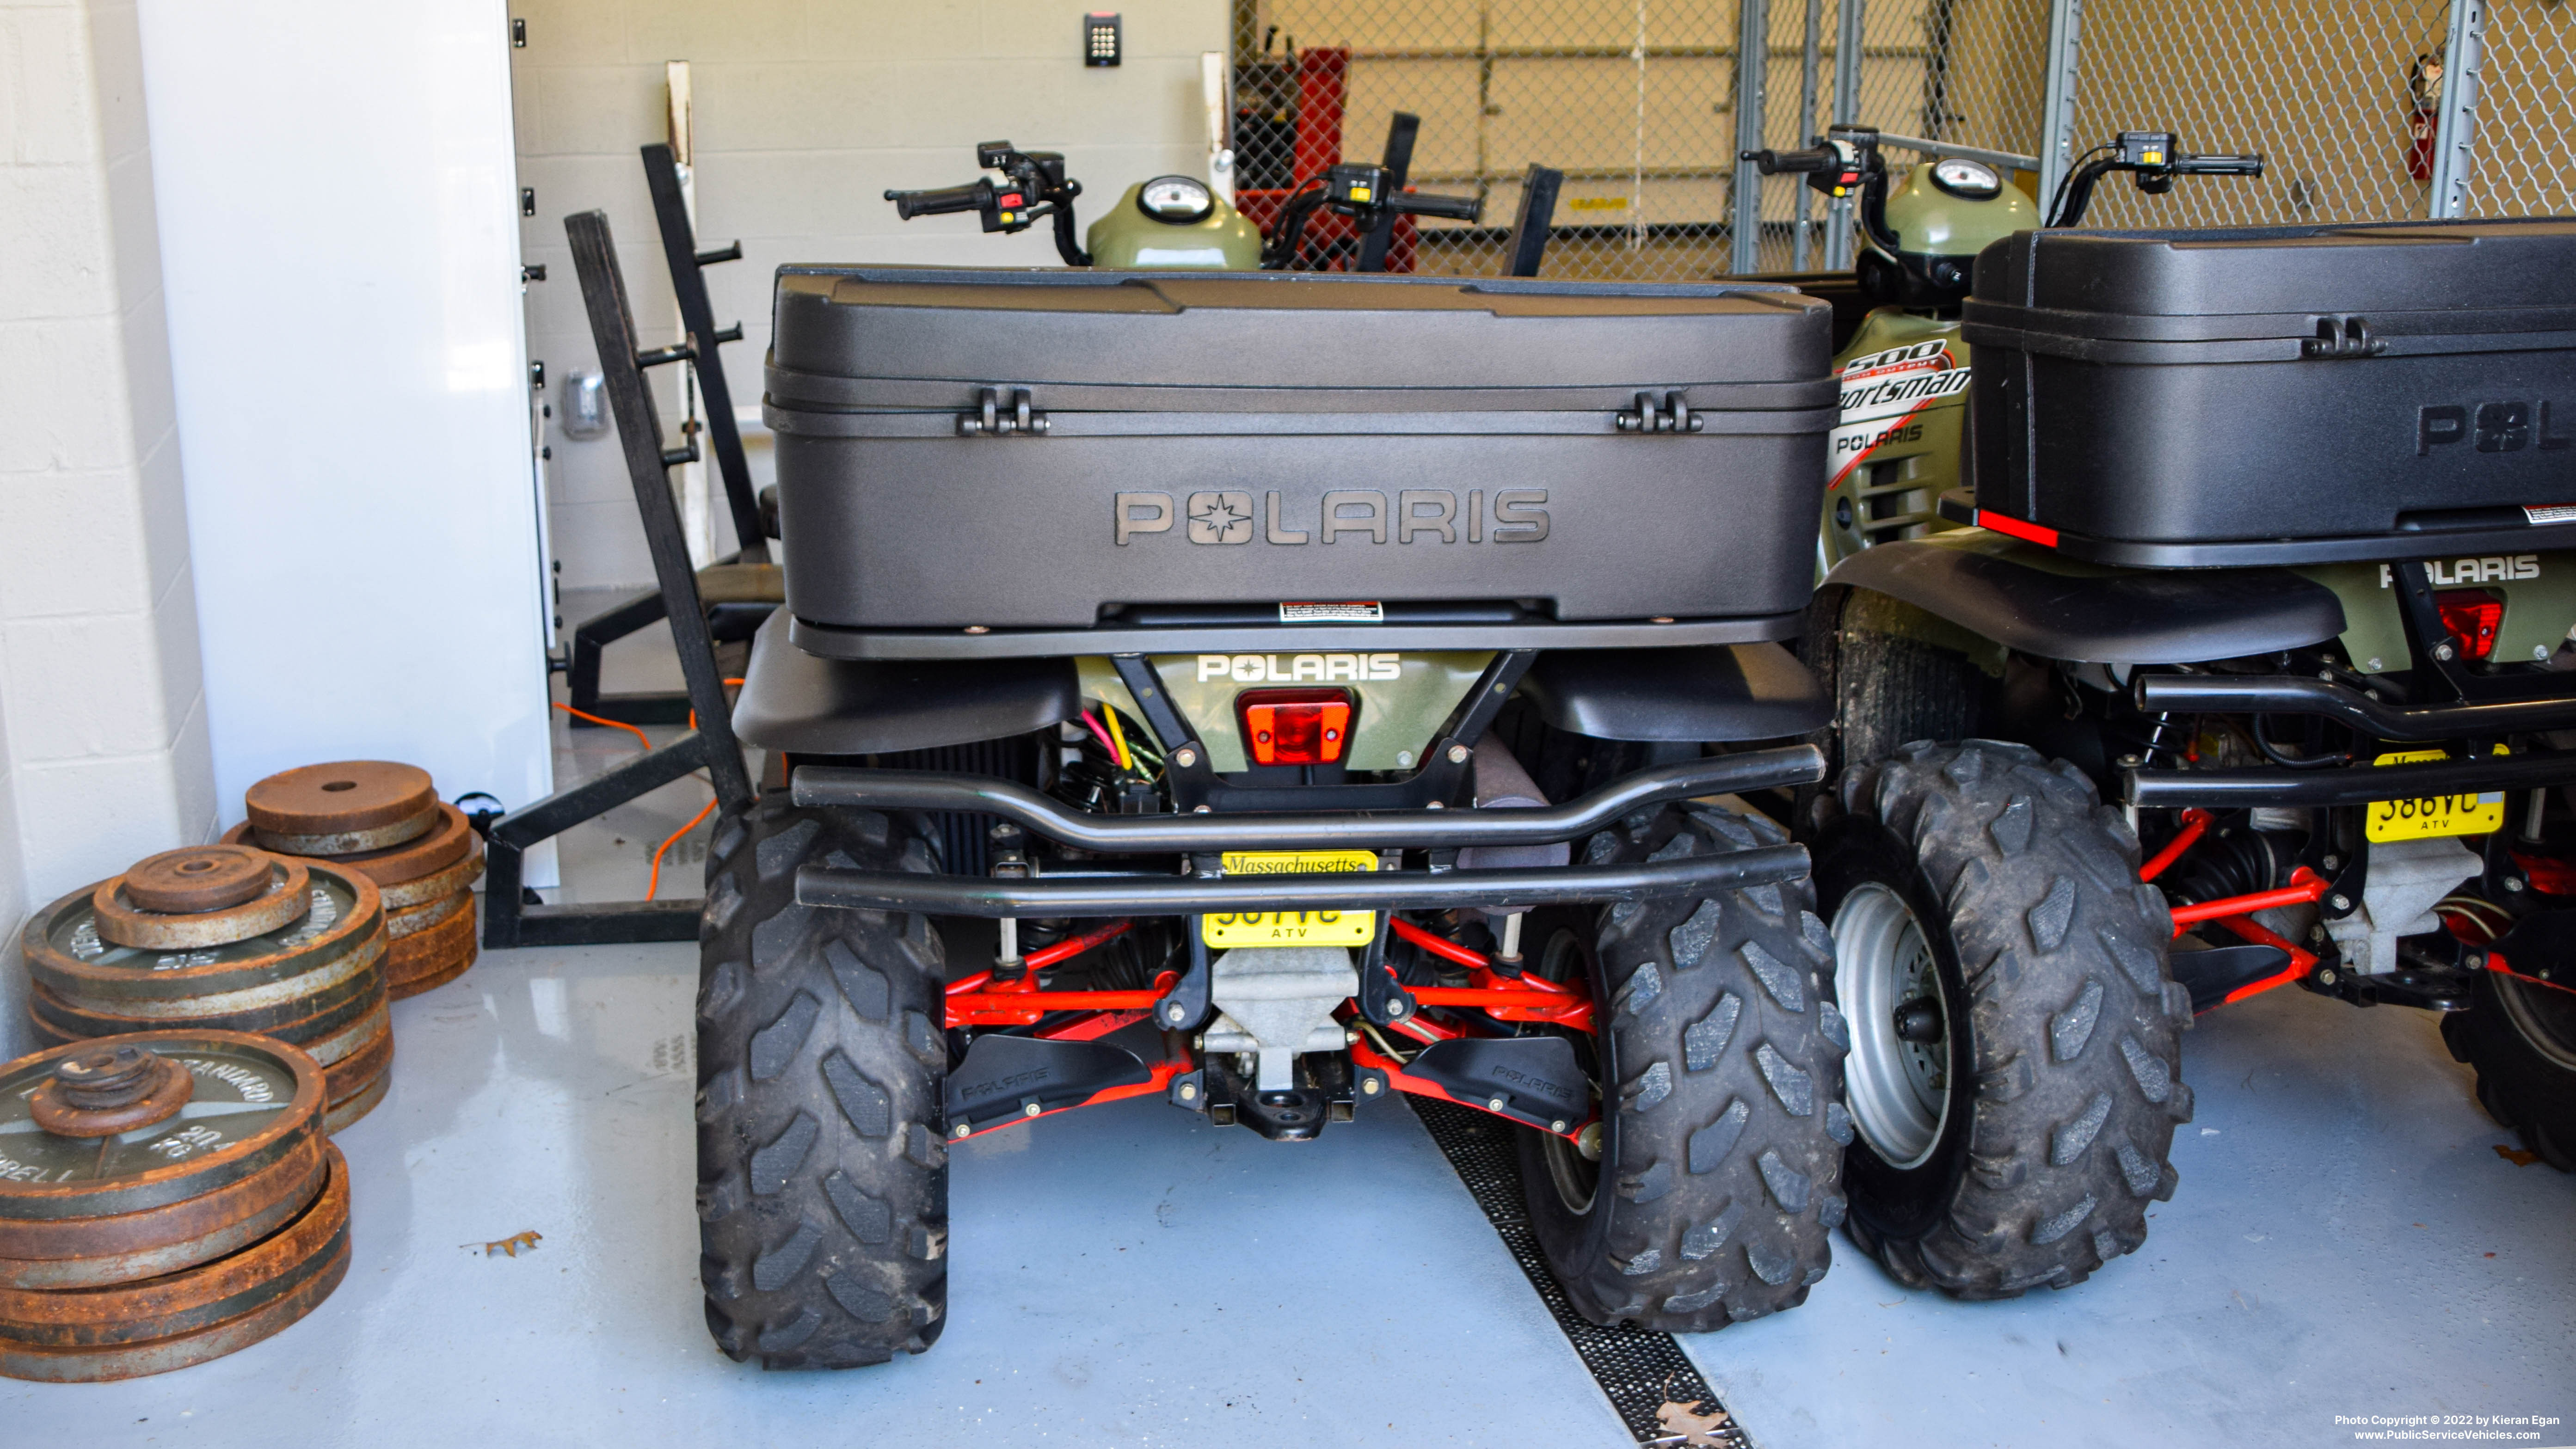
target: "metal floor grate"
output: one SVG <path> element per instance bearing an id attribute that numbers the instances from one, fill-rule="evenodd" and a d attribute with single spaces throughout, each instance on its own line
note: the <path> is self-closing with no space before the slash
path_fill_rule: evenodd
<path id="1" fill-rule="evenodd" d="M 1513 1125 L 1475 1110 L 1417 1096 L 1406 1099 L 1451 1163 L 1618 1414 L 1641 1445 L 1750 1449 L 1750 1440 L 1733 1423 L 1704 1379 L 1670 1334 L 1630 1327 L 1602 1327 L 1579 1317 L 1549 1270 L 1524 1206 Z"/>

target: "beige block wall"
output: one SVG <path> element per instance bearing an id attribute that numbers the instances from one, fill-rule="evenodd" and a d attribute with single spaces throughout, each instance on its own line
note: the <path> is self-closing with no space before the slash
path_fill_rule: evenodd
<path id="1" fill-rule="evenodd" d="M 723 349 L 737 399 L 757 401 L 773 274 L 780 263 L 908 262 L 971 265 L 1054 265 L 1058 259 L 1043 228 L 1007 238 L 983 236 L 971 215 L 898 222 L 883 190 L 955 185 L 975 178 L 974 144 L 995 138 L 1062 152 L 1086 190 L 1078 211 L 1084 225 L 1132 183 L 1165 172 L 1204 173 L 1205 144 L 1199 56 L 1228 45 L 1225 0 L 1122 0 L 1124 59 L 1115 69 L 1080 63 L 1080 20 L 1088 5 L 1017 0 L 927 0 L 903 6 L 858 0 L 519 0 L 511 14 L 528 22 L 529 44 L 512 55 L 521 185 L 536 190 L 536 216 L 522 221 L 526 259 L 548 265 L 551 279 L 528 288 L 530 350 L 554 378 L 595 363 L 561 223 L 566 214 L 598 207 L 609 213 L 640 325 L 676 326 L 637 148 L 666 137 L 664 62 L 689 60 L 696 103 L 697 189 L 702 247 L 742 239 L 745 259 L 709 271 L 718 322 L 743 321 L 746 341 Z M 575 442 L 550 429 L 553 545 L 565 587 L 650 583 L 651 573 L 614 437 Z"/>
<path id="2" fill-rule="evenodd" d="M 30 909 L 150 853 L 212 838 L 216 816 L 198 653 L 133 5 L 123 0 L 0 5 L 0 278 L 0 538 L 0 931 L 9 942 Z M 0 965 L 0 1056 L 32 1047 L 20 1000 L 25 982 L 13 949 Z"/>

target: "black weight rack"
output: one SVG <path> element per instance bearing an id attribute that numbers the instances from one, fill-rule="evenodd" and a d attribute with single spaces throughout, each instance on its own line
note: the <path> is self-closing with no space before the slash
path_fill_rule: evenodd
<path id="1" fill-rule="evenodd" d="M 719 347 L 742 339 L 740 324 L 719 330 L 714 323 L 704 268 L 741 258 L 741 243 L 699 252 L 674 153 L 666 143 L 641 147 L 641 157 L 662 244 L 706 415 L 704 422 L 740 549 L 698 570 L 699 595 L 714 638 L 720 642 L 745 642 L 783 599 L 782 580 L 770 557 L 761 510 L 751 480 Z M 628 724 L 680 724 L 692 705 L 685 692 L 601 693 L 603 653 L 609 643 L 642 630 L 667 617 L 665 592 L 658 589 L 638 594 L 582 622 L 574 632 L 567 670 L 571 708 L 598 719 Z M 658 360 L 683 355 L 664 348 L 649 355 Z M 598 727 L 576 715 L 575 727 Z"/>
<path id="2" fill-rule="evenodd" d="M 568 216 L 565 225 L 615 424 L 659 585 L 657 596 L 669 621 L 686 685 L 684 710 L 694 711 L 695 728 L 592 779 L 504 815 L 489 830 L 484 939 L 486 948 L 690 940 L 696 938 L 701 902 L 696 898 L 575 905 L 524 904 L 521 873 L 526 849 L 701 768 L 707 771 L 724 814 L 749 808 L 755 792 L 730 716 L 697 574 L 691 567 L 667 469 L 700 457 L 694 436 L 678 449 L 664 449 L 660 419 L 643 374 L 650 367 L 715 355 L 712 345 L 689 344 L 641 350 L 605 213 L 594 211 Z M 701 287 L 690 320 L 691 337 L 714 340 Z M 719 382 L 710 400 L 729 435 L 731 415 Z M 719 368 L 706 367 L 701 377 L 722 377 Z"/>

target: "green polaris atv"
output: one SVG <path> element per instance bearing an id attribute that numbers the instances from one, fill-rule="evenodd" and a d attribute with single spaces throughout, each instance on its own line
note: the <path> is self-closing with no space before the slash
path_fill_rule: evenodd
<path id="1" fill-rule="evenodd" d="M 2487 1110 L 2561 1170 L 2576 1169 L 2576 837 L 2563 787 L 2576 780 L 2575 553 L 2576 356 L 2548 321 L 2576 305 L 2576 223 L 2560 220 L 2120 233 L 2031 230 L 2031 206 L 1976 163 L 1926 162 L 1890 191 L 1867 135 L 1843 134 L 1778 166 L 1858 191 L 1875 312 L 1843 355 L 1843 424 L 1819 539 L 1826 572 L 1799 650 L 1835 698 L 1835 725 L 1815 736 L 1837 775 L 1797 812 L 1836 945 L 1837 998 L 1850 1022 L 1851 1232 L 1899 1280 L 1981 1298 L 2073 1283 L 2144 1240 L 2146 1206 L 2174 1190 L 2168 1140 L 2191 1110 L 2176 1037 L 2194 1014 L 2277 987 L 2435 1011 Z M 2087 158 L 2055 208 L 2062 229 L 2101 173 L 2252 172 L 2260 158 L 2192 158 L 2143 133 Z"/>

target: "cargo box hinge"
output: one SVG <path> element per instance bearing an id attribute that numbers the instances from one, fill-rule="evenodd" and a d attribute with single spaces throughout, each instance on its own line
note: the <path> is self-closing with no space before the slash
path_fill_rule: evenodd
<path id="1" fill-rule="evenodd" d="M 2301 355 L 2306 358 L 2334 360 L 2376 356 L 2387 352 L 2388 342 L 2373 335 L 2366 320 L 2362 317 L 2326 315 L 2318 318 L 2315 325 L 2316 337 L 2302 340 Z"/>
<path id="2" fill-rule="evenodd" d="M 1624 432 L 1678 432 L 1695 433 L 1704 430 L 1705 420 L 1690 410 L 1682 392 L 1667 392 L 1660 407 L 1650 392 L 1635 393 L 1636 403 L 1634 411 L 1621 411 L 1614 416 L 1617 429 Z"/>
<path id="3" fill-rule="evenodd" d="M 978 410 L 959 414 L 956 427 L 961 435 L 1004 436 L 1014 434 L 1045 434 L 1050 425 L 1046 414 L 1033 408 L 1031 393 L 1027 388 L 987 388 L 980 389 Z"/>

